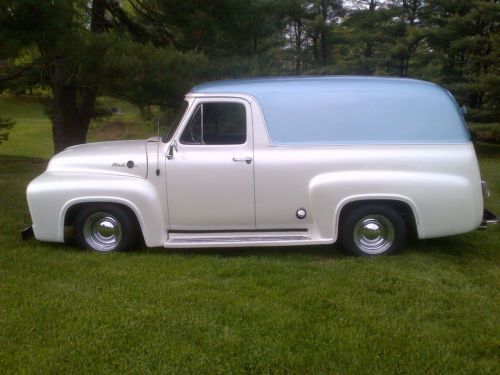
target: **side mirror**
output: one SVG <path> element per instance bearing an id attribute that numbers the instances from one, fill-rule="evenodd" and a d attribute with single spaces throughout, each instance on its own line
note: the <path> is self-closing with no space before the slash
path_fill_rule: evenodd
<path id="1" fill-rule="evenodd" d="M 177 144 L 176 140 L 173 140 L 171 144 L 169 145 L 166 156 L 169 160 L 174 158 L 174 151 L 177 152 L 178 152 Z"/>

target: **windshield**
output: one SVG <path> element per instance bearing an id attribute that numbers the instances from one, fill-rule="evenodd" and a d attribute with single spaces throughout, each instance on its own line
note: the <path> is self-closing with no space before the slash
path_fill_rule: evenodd
<path id="1" fill-rule="evenodd" d="M 188 106 L 188 102 L 187 101 L 183 101 L 182 105 L 179 107 L 175 114 L 167 132 L 162 138 L 162 141 L 165 143 L 169 142 L 172 138 L 174 134 L 180 123 L 180 121 Z"/>

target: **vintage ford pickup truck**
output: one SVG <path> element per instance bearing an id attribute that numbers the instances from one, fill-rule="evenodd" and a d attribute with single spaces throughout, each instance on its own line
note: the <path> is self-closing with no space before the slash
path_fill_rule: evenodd
<path id="1" fill-rule="evenodd" d="M 420 239 L 461 234 L 499 220 L 483 209 L 483 196 L 487 189 L 481 179 L 475 152 L 461 111 L 449 92 L 432 83 L 409 79 L 350 77 L 288 77 L 214 82 L 196 86 L 186 95 L 183 116 L 163 138 L 155 137 L 148 140 L 105 142 L 70 147 L 52 158 L 45 172 L 28 184 L 27 195 L 34 233 L 37 240 L 63 242 L 68 228 L 73 228 L 74 238 L 79 246 L 101 252 L 129 249 L 142 239 L 147 246 L 182 247 L 269 246 L 331 244 L 339 240 L 345 249 L 356 255 L 380 255 L 393 253 L 401 249 L 408 234 L 413 233 Z"/>

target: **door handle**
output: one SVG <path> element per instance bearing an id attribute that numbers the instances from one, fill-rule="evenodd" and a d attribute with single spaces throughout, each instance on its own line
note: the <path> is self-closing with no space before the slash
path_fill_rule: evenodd
<path id="1" fill-rule="evenodd" d="M 250 164 L 252 162 L 252 158 L 250 157 L 242 157 L 240 158 L 234 157 L 231 159 L 235 162 L 247 162 L 245 163 Z"/>

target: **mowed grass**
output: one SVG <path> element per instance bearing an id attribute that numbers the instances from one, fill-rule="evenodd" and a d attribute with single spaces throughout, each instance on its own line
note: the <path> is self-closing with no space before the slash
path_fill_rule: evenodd
<path id="1" fill-rule="evenodd" d="M 402 255 L 372 259 L 347 257 L 336 247 L 189 250 L 139 249 L 126 253 L 101 255 L 79 250 L 73 246 L 19 240 L 19 230 L 30 221 L 24 193 L 27 182 L 45 169 L 46 159 L 33 157 L 24 144 L 13 137 L 9 152 L 0 153 L 0 373 L 234 373 L 366 374 L 377 373 L 482 374 L 499 372 L 500 314 L 499 289 L 500 227 L 442 239 L 411 242 Z M 486 205 L 500 213 L 500 147 L 483 145 L 479 147 L 483 177 L 489 180 L 493 195 Z M 26 132 L 36 125 L 18 120 L 17 131 Z M 40 129 L 36 137 L 47 144 L 51 134 Z"/>
<path id="2" fill-rule="evenodd" d="M 9 134 L 9 141 L 0 144 L 0 155 L 20 155 L 28 157 L 45 158 L 49 158 L 53 152 L 53 144 L 51 134 L 51 123 L 45 112 L 43 104 L 39 102 L 37 98 L 25 96 L 2 95 L 0 98 L 0 117 L 13 119 L 17 123 Z"/>

